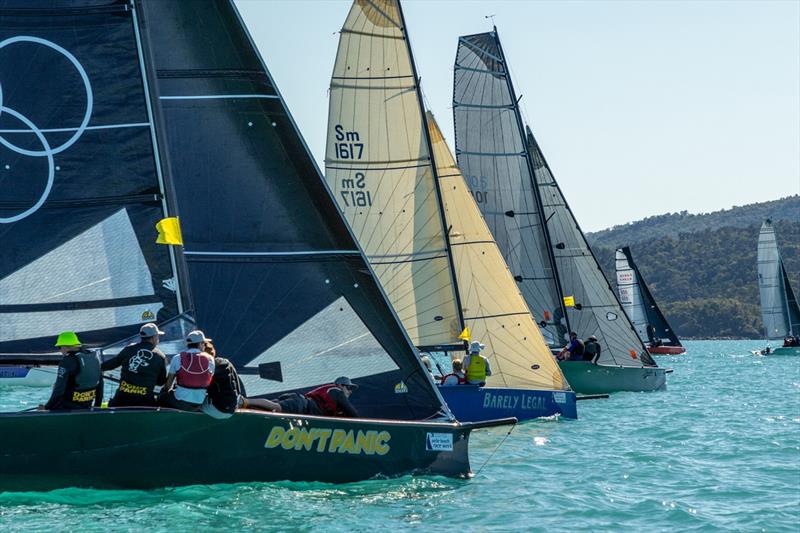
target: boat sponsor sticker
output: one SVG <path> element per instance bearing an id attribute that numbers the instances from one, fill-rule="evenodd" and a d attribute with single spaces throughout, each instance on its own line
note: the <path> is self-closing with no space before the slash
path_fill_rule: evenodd
<path id="1" fill-rule="evenodd" d="M 408 388 L 406 384 L 402 381 L 395 385 L 394 390 L 395 394 L 404 394 L 408 393 Z"/>
<path id="2" fill-rule="evenodd" d="M 307 428 L 295 427 L 285 428 L 281 426 L 274 426 L 270 432 L 263 447 L 270 449 L 281 447 L 285 450 L 306 451 L 314 451 L 318 453 L 332 453 L 358 455 L 386 455 L 390 450 L 391 435 L 388 431 L 366 430 L 352 430 L 321 428 Z"/>
<path id="3" fill-rule="evenodd" d="M 449 433 L 432 433 L 428 432 L 426 438 L 426 450 L 431 451 L 453 451 L 453 434 Z"/>
<path id="4" fill-rule="evenodd" d="M 561 404 L 567 403 L 566 402 L 566 393 L 564 392 L 553 392 L 553 397 L 555 402 Z"/>

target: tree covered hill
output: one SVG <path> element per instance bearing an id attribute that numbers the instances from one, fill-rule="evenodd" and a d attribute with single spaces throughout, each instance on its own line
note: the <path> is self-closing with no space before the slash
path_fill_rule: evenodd
<path id="1" fill-rule="evenodd" d="M 763 337 L 756 267 L 757 243 L 761 220 L 745 226 L 734 226 L 728 219 L 727 210 L 722 221 L 705 220 L 710 227 L 722 222 L 729 226 L 683 232 L 630 242 L 632 255 L 654 296 L 678 335 L 684 337 L 720 337 L 759 338 Z M 774 219 L 779 248 L 795 292 L 800 291 L 800 209 L 794 216 Z M 609 281 L 615 286 L 614 247 L 601 245 L 592 247 Z M 775 204 L 797 202 L 800 197 L 796 197 L 758 205 Z M 635 223 L 626 225 L 630 234 L 637 234 L 642 230 Z"/>
<path id="2" fill-rule="evenodd" d="M 677 238 L 681 233 L 692 233 L 728 227 L 743 228 L 758 225 L 766 218 L 770 218 L 774 221 L 800 221 L 800 195 L 794 195 L 777 200 L 734 207 L 730 209 L 701 214 L 690 214 L 686 211 L 649 217 L 638 221 L 587 234 L 587 238 L 592 246 L 614 247 L 627 245 L 632 247 L 637 243 L 663 237 Z"/>

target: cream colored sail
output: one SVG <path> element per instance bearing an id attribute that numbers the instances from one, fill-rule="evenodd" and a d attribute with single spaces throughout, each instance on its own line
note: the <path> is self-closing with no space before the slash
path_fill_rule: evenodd
<path id="1" fill-rule="evenodd" d="M 493 374 L 487 380 L 487 385 L 520 388 L 567 389 L 566 382 L 526 304 L 475 202 L 432 114 L 428 112 L 427 119 L 449 234 L 452 258 L 466 326 L 470 329 L 472 338 L 486 344 L 483 354 L 490 358 Z"/>
<path id="2" fill-rule="evenodd" d="M 418 346 L 459 344 L 460 323 L 444 231 L 418 96 L 411 56 L 402 26 L 399 8 L 395 0 L 355 0 L 342 30 L 331 84 L 326 159 L 326 180 L 335 198 L 378 277 L 390 301 L 413 342 Z"/>

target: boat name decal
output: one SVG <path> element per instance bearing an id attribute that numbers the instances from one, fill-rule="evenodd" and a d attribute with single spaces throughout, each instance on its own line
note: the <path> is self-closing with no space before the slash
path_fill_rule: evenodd
<path id="1" fill-rule="evenodd" d="M 523 410 L 540 410 L 545 408 L 545 399 L 540 396 L 524 395 L 520 396 L 514 395 L 494 394 L 486 391 L 484 398 L 483 405 L 484 408 L 508 409 L 517 409 L 518 407 Z"/>
<path id="2" fill-rule="evenodd" d="M 390 450 L 389 442 L 391 438 L 389 431 L 332 429 L 324 428 L 315 428 L 311 429 L 296 427 L 285 428 L 277 425 L 271 431 L 263 447 L 270 449 L 280 447 L 285 450 L 308 451 L 315 451 L 319 453 L 326 453 L 378 455 L 382 456 L 387 454 Z"/>

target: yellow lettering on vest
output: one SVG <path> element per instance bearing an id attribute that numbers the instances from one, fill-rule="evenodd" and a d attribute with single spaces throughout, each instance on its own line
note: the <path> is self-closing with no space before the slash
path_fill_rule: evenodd
<path id="1" fill-rule="evenodd" d="M 375 453 L 382 456 L 388 453 L 390 449 L 388 443 L 391 437 L 391 435 L 386 431 L 382 431 L 377 434 L 375 441 Z"/>
<path id="2" fill-rule="evenodd" d="M 346 436 L 346 431 L 339 429 L 335 429 L 331 438 L 330 444 L 328 448 L 328 452 L 331 453 L 335 452 L 342 444 Z"/>
<path id="3" fill-rule="evenodd" d="M 328 440 L 331 435 L 332 431 L 331 429 L 316 429 L 313 431 L 316 431 L 319 439 L 317 447 L 317 452 L 324 452 L 326 444 Z"/>
<path id="4" fill-rule="evenodd" d="M 293 427 L 285 432 L 281 440 L 281 445 L 283 449 L 288 450 L 294 448 L 297 435 L 297 428 Z"/>
<path id="5" fill-rule="evenodd" d="M 375 431 L 370 430 L 366 432 L 359 430 L 357 434 L 354 453 L 357 454 L 363 452 L 368 455 L 372 455 L 374 452 L 374 447 Z"/>
<path id="6" fill-rule="evenodd" d="M 280 443 L 282 438 L 285 431 L 282 427 L 278 426 L 272 427 L 272 429 L 265 443 L 264 448 L 274 448 Z"/>
<path id="7" fill-rule="evenodd" d="M 340 453 L 346 453 L 355 454 L 357 453 L 354 448 L 355 446 L 355 440 L 353 430 L 347 431 L 347 433 L 344 441 L 337 452 Z"/>
<path id="8" fill-rule="evenodd" d="M 91 391 L 78 392 L 74 390 L 72 397 L 72 401 L 82 403 L 91 401 L 95 399 L 95 390 L 89 390 Z"/>
<path id="9" fill-rule="evenodd" d="M 296 440 L 294 448 L 297 450 L 306 449 L 304 450 L 310 451 L 313 446 L 314 442 L 316 438 L 316 430 L 309 431 L 303 428 L 298 431 Z"/>
<path id="10" fill-rule="evenodd" d="M 120 384 L 119 389 L 122 392 L 130 394 L 143 395 L 147 395 L 147 388 L 143 386 L 139 386 L 133 385 L 123 380 Z"/>

